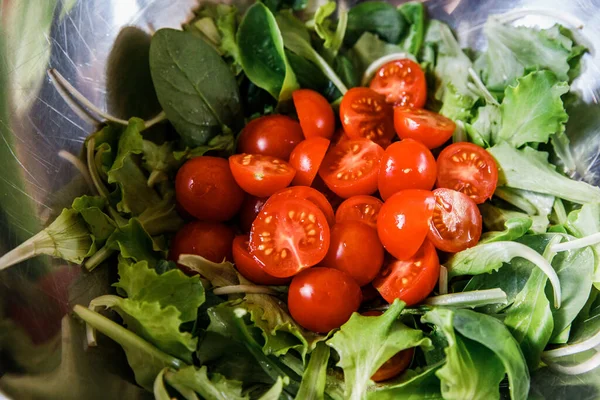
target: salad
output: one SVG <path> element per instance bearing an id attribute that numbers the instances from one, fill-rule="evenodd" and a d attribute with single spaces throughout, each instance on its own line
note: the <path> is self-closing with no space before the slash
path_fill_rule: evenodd
<path id="1" fill-rule="evenodd" d="M 577 27 L 558 25 L 545 29 L 512 25 L 518 15 L 492 16 L 485 25 L 486 51 L 463 50 L 447 24 L 428 17 L 423 3 L 409 2 L 396 7 L 379 1 L 366 1 L 346 10 L 329 1 L 310 11 L 305 1 L 256 2 L 243 12 L 227 4 L 204 4 L 181 30 L 161 29 L 152 35 L 149 58 L 152 81 L 162 110 L 155 118 L 122 120 L 102 113 L 106 121 L 86 139 L 82 157 L 65 154 L 89 183 L 89 193 L 74 199 L 46 228 L 0 259 L 0 271 L 35 256 L 48 255 L 81 265 L 87 271 L 106 269 L 116 276 L 112 290 L 72 309 L 73 316 L 86 326 L 86 344 L 93 348 L 105 336 L 121 346 L 136 384 L 160 399 L 500 399 L 554 398 L 549 382 L 591 386 L 600 358 L 595 349 L 600 345 L 600 189 L 579 179 L 565 129 L 568 105 L 578 100 L 570 85 L 579 75 L 587 48 L 578 41 Z M 49 72 L 59 91 L 94 109 L 58 72 Z"/>

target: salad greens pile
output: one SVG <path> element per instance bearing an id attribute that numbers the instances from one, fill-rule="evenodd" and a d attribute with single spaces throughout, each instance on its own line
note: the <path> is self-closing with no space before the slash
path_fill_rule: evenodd
<path id="1" fill-rule="evenodd" d="M 560 25 L 545 29 L 512 26 L 509 18 L 492 16 L 483 28 L 488 47 L 484 52 L 464 51 L 445 22 L 428 19 L 423 4 L 414 1 L 396 7 L 384 2 L 364 2 L 346 11 L 332 1 L 310 10 L 305 0 L 264 0 L 242 12 L 227 4 L 205 4 L 181 30 L 161 29 L 152 36 L 149 61 L 156 94 L 169 124 L 153 125 L 133 117 L 126 126 L 109 122 L 86 140 L 85 159 L 94 194 L 76 198 L 48 227 L 0 259 L 0 269 L 44 253 L 93 269 L 102 264 L 119 272 L 113 293 L 96 298 L 87 307 L 76 305 L 73 312 L 88 325 L 87 343 L 95 345 L 97 330 L 122 346 L 137 383 L 160 399 L 371 399 L 413 398 L 444 399 L 553 398 L 549 391 L 558 381 L 563 387 L 587 385 L 598 396 L 600 389 L 591 371 L 600 364 L 594 349 L 600 342 L 600 189 L 573 178 L 575 161 L 564 129 L 569 117 L 564 106 L 576 96 L 569 86 L 578 75 L 586 48 L 576 43 L 572 31 Z M 267 113 L 292 113 L 291 93 L 300 87 L 318 90 L 335 106 L 348 89 L 366 83 L 382 63 L 398 57 L 416 59 L 427 74 L 429 92 L 428 106 L 458 123 L 453 141 L 469 141 L 487 149 L 497 162 L 500 176 L 494 199 L 480 206 L 486 231 L 478 245 L 447 258 L 437 292 L 420 307 L 408 308 L 398 299 L 380 316 L 355 315 L 339 329 L 322 336 L 305 330 L 290 317 L 284 300 L 286 288 L 256 286 L 245 280 L 229 262 L 214 263 L 197 256 L 182 256 L 179 262 L 200 274 L 188 277 L 166 258 L 168 239 L 183 223 L 176 210 L 173 184 L 175 172 L 187 159 L 205 154 L 229 155 L 244 121 Z M 410 369 L 397 378 L 376 384 L 369 379 L 394 353 L 417 347 Z M 119 314 L 122 325 L 99 313 L 104 307 Z"/>

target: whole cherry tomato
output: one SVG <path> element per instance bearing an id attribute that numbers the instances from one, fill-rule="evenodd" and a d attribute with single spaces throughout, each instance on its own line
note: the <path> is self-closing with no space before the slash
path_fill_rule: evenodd
<path id="1" fill-rule="evenodd" d="M 250 195 L 246 195 L 244 200 L 241 206 L 238 216 L 240 229 L 244 232 L 249 232 L 251 228 L 253 222 L 264 205 L 268 199 L 268 197 L 258 197 Z"/>
<path id="2" fill-rule="evenodd" d="M 450 139 L 457 125 L 451 119 L 436 113 L 422 109 L 418 109 L 414 110 L 398 107 L 394 109 L 394 126 L 399 137 L 403 139 L 411 138 L 422 143 L 430 149 L 436 148 L 442 145 Z"/>
<path id="3" fill-rule="evenodd" d="M 258 197 L 266 197 L 288 186 L 294 178 L 296 171 L 289 163 L 280 159 L 274 157 L 254 154 L 239 154 L 229 157 L 229 163 L 234 179 L 245 192 Z"/>
<path id="4" fill-rule="evenodd" d="M 365 138 L 373 141 L 384 147 L 390 144 L 391 140 L 394 136 L 393 113 L 391 106 L 385 102 L 385 97 L 374 91 L 368 88 L 362 87 L 356 87 L 349 90 L 344 96 L 340 105 L 340 117 L 344 131 L 350 139 L 354 139 Z"/>
<path id="5" fill-rule="evenodd" d="M 319 137 L 313 137 L 300 142 L 291 154 L 289 162 L 292 167 L 296 169 L 296 174 L 292 182 L 293 185 L 298 186 L 310 186 L 314 180 L 316 176 L 329 147 L 329 140 Z"/>
<path id="6" fill-rule="evenodd" d="M 382 66 L 375 75 L 370 84 L 370 88 L 384 96 L 387 102 L 396 106 L 411 108 L 421 108 L 425 105 L 427 94 L 427 90 L 425 74 L 418 64 L 409 59 L 402 59 L 392 61 Z"/>
<path id="7" fill-rule="evenodd" d="M 286 116 L 280 115 L 267 115 L 253 120 L 248 123 L 241 132 L 238 139 L 237 153 L 259 154 L 278 158 L 287 161 L 292 151 L 304 138 L 303 132 L 298 122 Z"/>
<path id="8" fill-rule="evenodd" d="M 335 125 L 335 118 L 333 110 L 326 98 L 317 92 L 309 89 L 301 89 L 293 92 L 292 97 L 304 135 L 307 139 L 315 137 L 321 137 L 326 139 L 330 139 L 334 133 Z"/>
<path id="9" fill-rule="evenodd" d="M 261 263 L 250 255 L 248 248 L 249 240 L 249 235 L 239 235 L 241 236 L 236 236 L 233 242 L 233 259 L 236 268 L 245 278 L 258 285 L 284 285 L 289 283 L 291 279 L 278 278 L 271 276 L 264 271 Z"/>

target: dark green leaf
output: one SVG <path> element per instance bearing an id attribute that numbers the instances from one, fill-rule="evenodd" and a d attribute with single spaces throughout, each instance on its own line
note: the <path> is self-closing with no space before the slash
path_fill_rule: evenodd
<path id="1" fill-rule="evenodd" d="M 326 372 L 331 349 L 323 343 L 319 343 L 311 354 L 310 359 L 303 376 L 299 390 L 296 396 L 296 400 L 323 400 L 326 383 Z"/>
<path id="2" fill-rule="evenodd" d="M 137 219 L 131 218 L 127 225 L 118 228 L 109 238 L 106 245 L 114 250 L 119 250 L 123 257 L 132 259 L 135 261 L 146 261 L 150 267 L 154 267 L 158 261 L 165 258 L 165 252 L 159 248 L 152 238 Z"/>
<path id="3" fill-rule="evenodd" d="M 505 229 L 504 231 L 496 231 L 484 233 L 481 238 L 480 243 L 489 243 L 499 241 L 513 241 L 525 235 L 532 225 L 532 219 L 525 217 L 517 217 L 513 218 L 510 218 L 504 223 Z"/>
<path id="4" fill-rule="evenodd" d="M 370 32 L 377 34 L 381 39 L 394 44 L 398 43 L 402 34 L 406 28 L 406 22 L 403 17 L 394 6 L 388 3 L 379 1 L 367 1 L 359 4 L 351 8 L 348 14 L 348 21 L 346 33 L 344 41 L 345 45 L 349 47 L 353 46 L 363 33 Z"/>
<path id="5" fill-rule="evenodd" d="M 368 393 L 367 400 L 393 400 L 397 399 L 410 400 L 440 400 L 443 398 L 440 390 L 440 382 L 435 374 L 439 367 L 435 366 L 419 372 L 409 370 L 403 374 L 399 380 L 388 381 L 383 384 L 378 386 Z"/>
<path id="6" fill-rule="evenodd" d="M 422 3 L 413 1 L 401 4 L 398 9 L 398 10 L 409 24 L 408 29 L 400 40 L 399 45 L 404 49 L 415 56 L 417 56 L 421 49 L 424 38 L 425 26 L 425 8 Z"/>

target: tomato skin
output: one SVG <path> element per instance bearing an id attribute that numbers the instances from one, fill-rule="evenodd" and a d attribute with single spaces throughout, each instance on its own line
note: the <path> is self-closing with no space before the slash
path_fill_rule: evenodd
<path id="1" fill-rule="evenodd" d="M 327 99 L 317 92 L 309 89 L 301 89 L 293 92 L 292 97 L 304 135 L 307 139 L 317 137 L 328 139 L 332 138 L 335 128 L 335 116 L 332 108 Z"/>
<path id="2" fill-rule="evenodd" d="M 330 230 L 325 216 L 318 206 L 306 199 L 294 198 L 281 198 L 276 200 L 271 199 L 267 202 L 252 225 L 249 244 L 250 254 L 256 259 L 263 264 L 263 270 L 269 275 L 280 278 L 291 277 L 304 269 L 312 267 L 322 261 L 328 251 L 330 240 Z"/>
<path id="3" fill-rule="evenodd" d="M 201 256 L 212 262 L 219 263 L 226 259 L 232 261 L 232 244 L 234 237 L 234 233 L 233 229 L 221 223 L 201 221 L 194 221 L 185 225 L 177 232 L 172 241 L 169 252 L 169 259 L 176 262 L 181 254 L 192 254 Z M 198 273 L 182 265 L 177 266 L 188 275 L 193 275 Z"/>
<path id="4" fill-rule="evenodd" d="M 378 277 L 373 281 L 373 285 L 387 302 L 391 303 L 397 298 L 403 301 L 409 306 L 417 304 L 423 300 L 432 292 L 436 285 L 439 278 L 440 264 L 435 248 L 430 241 L 426 240 L 413 257 L 405 260 L 395 260 L 391 262 L 382 269 Z"/>
<path id="5" fill-rule="evenodd" d="M 357 139 L 342 143 L 330 149 L 322 162 L 319 174 L 328 187 L 339 196 L 343 198 L 347 198 L 357 195 L 369 195 L 373 193 L 377 190 L 377 181 L 379 170 L 380 161 L 384 151 L 382 147 L 371 141 L 366 139 Z"/>
<path id="6" fill-rule="evenodd" d="M 431 190 L 435 183 L 437 176 L 437 168 L 435 159 L 429 149 L 423 144 L 412 139 L 406 139 L 399 142 L 393 143 L 386 149 L 381 161 L 380 170 L 378 178 L 378 187 L 380 195 L 384 201 L 392 195 L 397 192 L 408 189 L 414 189 Z"/>
<path id="7" fill-rule="evenodd" d="M 313 188 L 323 195 L 328 201 L 333 209 L 336 210 L 344 200 L 332 191 L 326 184 L 323 180 L 320 175 L 317 175 L 311 187 Z M 332 219 L 332 223 L 329 224 L 332 225 L 334 221 Z"/>
<path id="8" fill-rule="evenodd" d="M 363 195 L 349 197 L 340 205 L 336 212 L 336 224 L 345 221 L 360 221 L 370 226 L 375 229 L 377 229 L 377 218 L 380 210 L 384 203 L 376 197 Z"/>
<path id="9" fill-rule="evenodd" d="M 177 202 L 189 213 L 200 220 L 221 222 L 229 220 L 238 212 L 244 197 L 244 193 L 233 177 L 227 159 L 207 156 L 200 156 L 187 161 L 178 171 L 175 184 Z"/>
<path id="10" fill-rule="evenodd" d="M 432 242 L 434 246 L 440 250 L 453 253 L 461 251 L 474 246 L 478 243 L 482 232 L 482 216 L 476 204 L 471 198 L 464 194 L 450 189 L 441 188 L 433 191 L 436 200 L 436 204 L 432 219 L 429 224 L 428 239 Z"/>
<path id="11" fill-rule="evenodd" d="M 340 105 L 340 117 L 344 131 L 350 139 L 354 139 L 365 138 L 371 140 L 384 147 L 390 144 L 391 140 L 394 136 L 393 115 L 391 106 L 387 104 L 384 97 L 371 89 L 363 87 L 356 87 L 350 89 L 344 96 Z"/>
<path id="12" fill-rule="evenodd" d="M 325 333 L 344 324 L 359 307 L 362 299 L 360 287 L 356 283 L 349 275 L 336 269 L 316 267 L 301 272 L 292 279 L 288 294 L 288 306 L 291 315 L 298 324 L 311 331 Z"/>
<path id="13" fill-rule="evenodd" d="M 472 143 L 455 143 L 445 148 L 438 157 L 438 164 L 437 187 L 453 189 L 466 194 L 476 202 L 474 203 L 480 204 L 491 198 L 496 188 L 498 180 L 498 169 L 494 158 L 486 151 L 482 148 Z"/>
<path id="14" fill-rule="evenodd" d="M 364 223 L 357 221 L 345 221 L 347 222 L 338 223 L 331 228 L 331 234 L 329 250 L 320 265 L 324 267 L 342 270 L 353 278 L 359 286 L 364 286 L 371 282 L 377 275 L 383 264 L 384 258 L 384 250 L 378 237 L 376 230 Z"/>
<path id="15" fill-rule="evenodd" d="M 252 224 L 258 214 L 262 209 L 264 205 L 268 199 L 267 197 L 258 197 L 250 195 L 246 195 L 240 209 L 238 216 L 240 229 L 244 232 L 249 232 Z"/>
<path id="16" fill-rule="evenodd" d="M 421 108 L 426 104 L 427 91 L 425 75 L 419 64 L 409 59 L 401 59 L 392 61 L 382 66 L 375 75 L 370 84 L 370 88 L 384 96 L 387 103 L 402 107 L 413 108 Z"/>
<path id="17" fill-rule="evenodd" d="M 381 208 L 377 221 L 377 228 L 380 239 L 385 249 L 397 259 L 406 260 L 412 257 L 420 248 L 429 230 L 429 222 L 432 218 L 435 206 L 435 198 L 432 192 L 423 190 L 413 189 L 399 192 L 390 197 Z"/>
<path id="18" fill-rule="evenodd" d="M 275 114 L 257 118 L 249 122 L 240 133 L 238 140 L 237 153 L 258 154 L 275 157 L 287 161 L 291 153 L 298 143 L 305 139 L 300 124 L 296 121 L 289 117 Z"/>
<path id="19" fill-rule="evenodd" d="M 296 171 L 290 164 L 283 160 L 274 157 L 255 154 L 239 154 L 229 157 L 229 163 L 234 179 L 245 192 L 258 197 L 267 197 L 284 188 L 290 185 L 295 175 Z"/>
<path id="20" fill-rule="evenodd" d="M 422 109 L 412 110 L 398 107 L 394 109 L 394 124 L 396 132 L 401 139 L 406 139 L 410 138 L 418 141 L 422 143 L 430 149 L 434 149 L 442 145 L 450 139 L 457 125 L 452 120 L 441 115 L 427 110 Z"/>
<path id="21" fill-rule="evenodd" d="M 235 237 L 233 244 L 233 259 L 236 268 L 245 278 L 258 285 L 284 285 L 289 283 L 291 279 L 276 278 L 264 272 L 262 264 L 250 255 L 248 247 L 249 235 L 240 235 Z"/>
<path id="22" fill-rule="evenodd" d="M 289 164 L 296 169 L 296 174 L 292 182 L 292 185 L 299 186 L 310 186 L 314 180 L 321 164 L 329 147 L 329 140 L 319 137 L 313 137 L 300 142 L 291 154 Z"/>
<path id="23" fill-rule="evenodd" d="M 328 199 L 320 192 L 310 187 L 304 186 L 294 186 L 280 190 L 267 200 L 273 202 L 278 200 L 292 198 L 305 199 L 315 204 L 322 211 L 326 218 L 328 225 L 332 227 L 335 222 L 334 211 Z"/>

